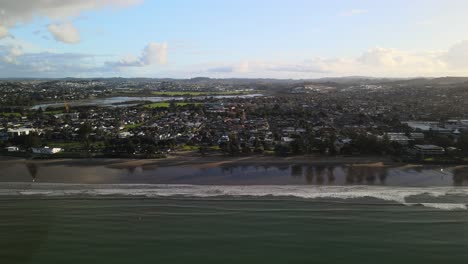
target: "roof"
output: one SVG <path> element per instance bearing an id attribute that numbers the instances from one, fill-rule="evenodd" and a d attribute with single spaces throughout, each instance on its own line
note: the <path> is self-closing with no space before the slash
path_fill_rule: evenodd
<path id="1" fill-rule="evenodd" d="M 424 150 L 440 149 L 444 149 L 442 147 L 434 145 L 415 145 L 415 148 L 418 148 Z"/>

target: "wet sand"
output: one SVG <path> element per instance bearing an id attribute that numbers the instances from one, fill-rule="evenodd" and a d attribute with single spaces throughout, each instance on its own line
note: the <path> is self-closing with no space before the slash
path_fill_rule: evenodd
<path id="1" fill-rule="evenodd" d="M 211 168 L 224 166 L 263 165 L 346 165 L 360 167 L 379 167 L 394 166 L 398 164 L 386 157 L 335 157 L 313 156 L 294 156 L 290 157 L 262 156 L 234 157 L 218 155 L 216 156 L 195 156 L 194 155 L 183 155 L 171 156 L 164 159 L 106 159 L 58 159 L 34 160 L 18 158 L 0 157 L 0 164 L 15 162 L 16 163 L 27 163 L 55 165 L 85 166 L 107 166 L 112 168 L 121 169 L 130 168 L 139 166 L 150 167 L 190 166 L 196 168 Z"/>

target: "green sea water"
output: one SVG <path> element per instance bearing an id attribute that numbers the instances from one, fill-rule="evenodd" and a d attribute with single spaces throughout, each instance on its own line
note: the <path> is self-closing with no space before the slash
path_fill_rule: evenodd
<path id="1" fill-rule="evenodd" d="M 447 211 L 419 206 L 407 206 L 396 203 L 364 198 L 347 200 L 322 199 L 314 200 L 287 198 L 150 198 L 113 198 L 69 197 L 65 198 L 33 197 L 1 197 L 0 202 L 0 263 L 10 264 L 17 263 L 235 263 L 396 263 L 468 263 L 468 214 L 466 210 Z"/>

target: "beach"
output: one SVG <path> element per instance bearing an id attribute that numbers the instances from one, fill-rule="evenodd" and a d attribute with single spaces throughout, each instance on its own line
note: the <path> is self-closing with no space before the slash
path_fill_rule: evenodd
<path id="1" fill-rule="evenodd" d="M 18 159 L 4 159 L 0 161 L 0 182 L 20 182 L 90 184 L 182 184 L 205 185 L 361 185 L 406 186 L 461 186 L 468 185 L 468 168 L 464 166 L 421 165 L 396 163 L 390 160 L 379 157 L 282 157 L 260 156 L 249 157 L 201 156 L 173 156 L 166 159 L 146 159 L 142 160 L 120 159 L 56 159 L 40 160 Z"/>
<path id="2" fill-rule="evenodd" d="M 389 160 L 377 158 L 257 157 L 240 158 L 230 157 L 190 157 L 178 156 L 157 160 L 94 159 L 54 159 L 50 160 L 2 159 L 0 165 L 0 259 L 7 263 L 84 263 L 88 262 L 119 263 L 147 262 L 168 263 L 344 263 L 351 259 L 353 263 L 465 263 L 468 256 L 464 250 L 468 244 L 467 234 L 468 172 L 466 166 L 433 166 L 395 163 Z"/>

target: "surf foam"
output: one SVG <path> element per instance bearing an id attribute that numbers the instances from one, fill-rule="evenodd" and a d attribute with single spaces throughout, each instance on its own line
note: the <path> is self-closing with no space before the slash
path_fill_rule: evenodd
<path id="1" fill-rule="evenodd" d="M 348 199 L 371 198 L 408 205 L 420 204 L 426 207 L 435 208 L 443 210 L 467 210 L 468 196 L 468 188 L 442 187 L 423 187 L 419 188 L 407 187 L 363 186 L 271 186 L 264 185 L 236 186 L 181 185 L 107 184 L 100 185 L 86 184 L 54 184 L 32 183 L 0 183 L 0 196 L 33 196 L 33 195 L 50 197 L 85 196 L 93 197 L 106 196 L 153 197 L 198 197 L 202 198 L 215 197 L 293 197 L 307 199 Z M 459 203 L 447 203 L 436 199 L 448 196 L 458 197 Z M 409 197 L 425 196 L 424 201 L 415 203 L 408 202 Z"/>

